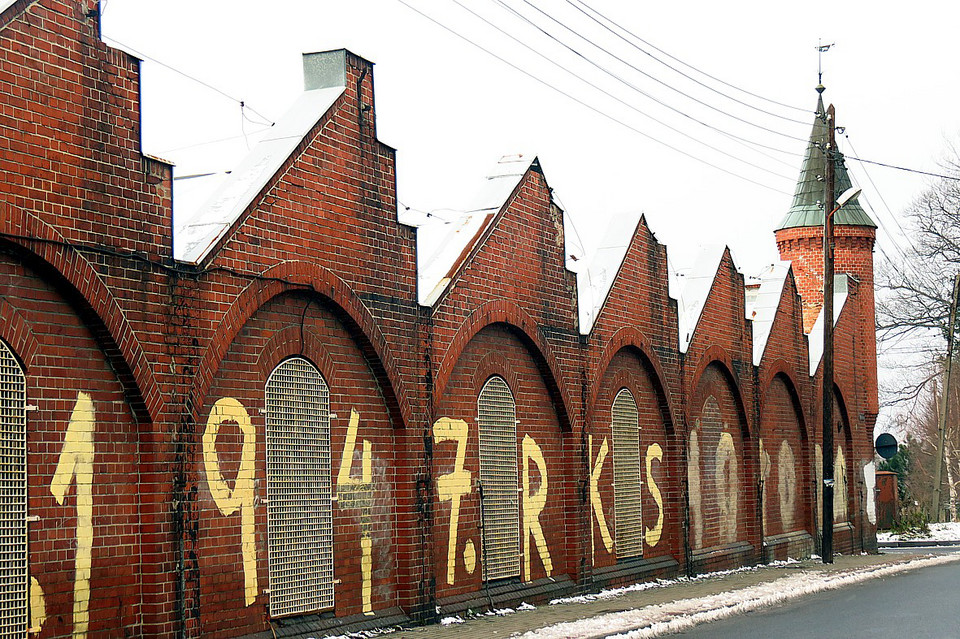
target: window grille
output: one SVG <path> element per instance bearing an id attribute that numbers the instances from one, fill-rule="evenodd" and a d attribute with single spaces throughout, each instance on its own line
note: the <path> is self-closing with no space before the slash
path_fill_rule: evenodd
<path id="1" fill-rule="evenodd" d="M 25 376 L 17 360 L 6 344 L 0 339 L 0 638 L 26 637 L 28 623 L 27 505 L 26 438 L 26 383 Z"/>
<path id="2" fill-rule="evenodd" d="M 612 408 L 612 416 L 616 552 L 619 559 L 642 556 L 642 530 L 641 521 L 642 515 L 641 492 L 639 419 L 638 408 L 632 393 L 626 389 L 621 389 L 615 397 Z"/>
<path id="3" fill-rule="evenodd" d="M 480 479 L 482 486 L 483 563 L 485 581 L 519 576 L 520 570 L 518 484 L 518 467 L 516 417 L 514 398 L 505 380 L 496 376 L 489 379 L 481 391 L 478 401 L 478 413 L 480 460 Z"/>
<path id="4" fill-rule="evenodd" d="M 294 357 L 283 362 L 273 371 L 266 384 L 266 430 L 268 542 L 270 599 L 270 613 L 273 617 L 313 612 L 334 607 L 333 543 L 329 395 L 328 387 L 317 369 L 304 358 Z"/>

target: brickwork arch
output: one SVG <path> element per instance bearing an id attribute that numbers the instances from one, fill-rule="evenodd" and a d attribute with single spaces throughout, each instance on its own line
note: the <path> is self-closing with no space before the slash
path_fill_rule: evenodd
<path id="1" fill-rule="evenodd" d="M 262 384 L 265 384 L 276 367 L 284 360 L 294 356 L 304 357 L 308 360 L 324 375 L 325 379 L 329 376 L 335 377 L 337 368 L 335 361 L 329 354 L 319 337 L 312 330 L 293 327 L 286 327 L 273 335 L 263 348 L 257 360 L 257 368 L 260 372 Z"/>
<path id="2" fill-rule="evenodd" d="M 691 395 L 696 391 L 704 374 L 710 366 L 716 365 L 726 380 L 730 384 L 741 422 L 741 426 L 744 435 L 750 437 L 754 436 L 753 427 L 746 406 L 743 393 L 743 386 L 733 367 L 732 359 L 724 349 L 718 346 L 711 346 L 705 351 L 690 378 L 693 382 L 690 388 Z M 685 419 L 688 424 L 692 422 L 692 415 L 691 411 L 700 409 L 688 403 L 685 409 Z"/>
<path id="3" fill-rule="evenodd" d="M 333 310 L 361 349 L 374 372 L 396 424 L 406 426 L 411 420 L 409 403 L 395 362 L 385 338 L 376 323 L 374 317 L 347 283 L 319 265 L 302 261 L 287 261 L 268 269 L 238 295 L 220 321 L 196 371 L 191 389 L 191 404 L 194 418 L 198 420 L 207 395 L 227 351 L 248 320 L 265 304 L 277 296 L 290 292 L 313 292 Z"/>
<path id="4" fill-rule="evenodd" d="M 6 342 L 15 356 L 19 361 L 25 373 L 29 373 L 34 358 L 39 352 L 40 348 L 39 343 L 29 325 L 17 309 L 0 296 L 0 338 Z"/>
<path id="5" fill-rule="evenodd" d="M 672 394 L 667 384 L 662 365 L 650 343 L 641 332 L 632 327 L 623 327 L 616 332 L 603 348 L 593 379 L 593 383 L 589 391 L 587 413 L 592 415 L 601 385 L 613 358 L 621 351 L 627 349 L 637 354 L 656 389 L 662 412 L 668 421 L 663 425 L 668 432 L 674 432 L 677 421 L 673 405 L 671 401 Z"/>
<path id="6" fill-rule="evenodd" d="M 561 385 L 558 373 L 560 369 L 556 357 L 547 343 L 539 334 L 535 320 L 516 304 L 505 300 L 498 300 L 485 303 L 473 311 L 464 321 L 457 330 L 455 336 L 439 360 L 433 393 L 435 405 L 442 397 L 456 364 L 467 345 L 482 329 L 494 324 L 505 324 L 517 335 L 534 358 L 554 402 L 562 429 L 568 431 L 573 428 L 571 407 L 576 405 L 573 401 L 569 390 Z"/>
<path id="7" fill-rule="evenodd" d="M 140 422 L 156 422 L 162 408 L 163 400 L 151 366 L 135 333 L 129 324 L 116 298 L 94 267 L 78 250 L 71 249 L 69 243 L 52 227 L 31 213 L 20 210 L 0 219 L 0 234 L 6 237 L 2 241 L 13 249 L 24 262 L 44 279 L 55 285 L 90 329 L 115 370 L 123 386 L 132 410 Z"/>
<path id="8" fill-rule="evenodd" d="M 775 378 L 781 379 L 789 391 L 798 420 L 801 432 L 804 440 L 809 440 L 809 430 L 807 422 L 807 417 L 804 411 L 804 403 L 800 397 L 798 387 L 794 377 L 791 372 L 792 368 L 786 360 L 778 359 L 765 365 L 756 390 L 760 394 L 758 404 L 759 410 L 761 415 L 766 404 L 768 391 Z"/>

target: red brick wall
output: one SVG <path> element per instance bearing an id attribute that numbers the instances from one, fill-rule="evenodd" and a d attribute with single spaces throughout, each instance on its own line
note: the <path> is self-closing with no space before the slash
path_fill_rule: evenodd
<path id="1" fill-rule="evenodd" d="M 760 420 L 760 433 L 763 444 L 763 455 L 761 462 L 764 485 L 763 497 L 764 511 L 763 529 L 765 538 L 795 531 L 810 531 L 808 459 L 807 441 L 801 423 L 791 382 L 785 375 L 779 374 L 773 378 L 766 390 Z"/>
<path id="2" fill-rule="evenodd" d="M 471 426 L 466 466 L 477 479 L 476 396 L 491 373 L 508 379 L 517 402 L 519 458 L 526 433 L 543 452 L 549 486 L 546 508 L 540 519 L 553 566 L 550 592 L 677 572 L 757 561 L 761 539 L 757 505 L 760 436 L 770 452 L 784 439 L 806 449 L 803 473 L 812 478 L 819 432 L 819 375 L 810 378 L 801 320 L 815 304 L 821 255 L 815 229 L 778 233 L 782 254 L 793 259 L 802 308 L 789 279 L 761 366 L 753 367 L 751 330 L 744 317 L 743 281 L 726 253 L 687 352 L 678 350 L 676 302 L 667 295 L 667 254 L 641 221 L 592 332 L 578 334 L 575 277 L 565 268 L 563 216 L 537 163 L 467 256 L 439 302 L 427 310 L 416 305 L 415 230 L 396 223 L 395 153 L 376 139 L 373 99 L 372 65 L 348 53 L 345 92 L 205 261 L 196 267 L 171 263 L 170 168 L 140 155 L 138 61 L 101 44 L 86 2 L 19 0 L 2 14 L 0 28 L 0 333 L 26 364 L 30 397 L 31 513 L 31 569 L 46 593 L 48 618 L 43 637 L 71 633 L 76 491 L 71 487 L 60 507 L 48 490 L 77 392 L 90 392 L 96 413 L 91 635 L 110 635 L 122 627 L 145 636 L 225 636 L 266 630 L 267 576 L 264 497 L 263 384 L 276 363 L 302 349 L 316 362 L 332 390 L 334 475 L 340 464 L 350 407 L 362 413 L 358 437 L 371 442 L 377 486 L 373 516 L 373 610 L 381 621 L 398 614 L 428 620 L 439 602 L 479 597 L 480 561 L 471 576 L 459 561 L 453 586 L 445 584 L 450 501 L 438 500 L 437 480 L 450 470 L 455 444 L 435 441 L 432 425 L 441 417 L 461 417 Z M 641 411 L 641 446 L 662 442 L 664 460 L 653 467 L 664 502 L 664 530 L 657 546 L 644 546 L 645 567 L 621 569 L 603 546 L 587 489 L 598 446 L 610 433 L 610 403 L 623 386 L 632 389 Z M 872 230 L 838 227 L 837 270 L 857 276 L 837 328 L 836 376 L 849 426 L 837 442 L 846 447 L 850 523 L 838 533 L 838 549 L 871 547 L 874 529 L 863 519 L 862 465 L 872 458 L 870 435 L 877 411 L 873 329 Z M 217 398 L 234 396 L 246 405 L 258 432 L 256 534 L 259 593 L 251 606 L 245 604 L 238 516 L 218 514 L 205 477 L 201 441 L 208 411 Z M 710 467 L 723 431 L 736 449 L 739 495 L 733 552 L 691 556 L 684 457 L 693 430 L 700 443 L 704 549 L 720 545 L 717 473 Z M 329 625 L 362 620 L 358 513 L 337 506 L 337 617 Z M 239 430 L 225 425 L 216 446 L 227 478 L 239 467 Z M 478 537 L 476 490 L 463 500 L 458 540 Z M 614 536 L 611 457 L 599 478 L 599 498 Z M 545 565 L 534 552 L 528 583 L 544 583 Z M 526 585 L 500 588 L 497 603 L 515 603 Z M 813 509 L 813 495 L 798 492 L 797 521 Z M 645 527 L 657 518 L 649 489 L 643 497 Z M 790 529 L 768 511 L 767 537 Z M 707 415 L 703 408 L 713 396 L 719 412 Z M 803 418 L 809 432 L 804 444 L 797 423 Z M 531 463 L 533 490 L 541 479 Z"/>
<path id="3" fill-rule="evenodd" d="M 695 474 L 699 483 L 699 496 L 695 495 L 695 485 L 687 485 L 690 493 L 692 522 L 691 546 L 695 551 L 730 545 L 739 542 L 751 543 L 756 533 L 754 467 L 746 451 L 752 444 L 743 414 L 728 376 L 719 364 L 711 364 L 702 375 L 692 399 L 688 457 L 693 480 Z M 699 458 L 699 465 L 694 465 L 695 458 Z M 695 500 L 698 496 L 700 503 L 697 508 Z M 732 441 L 733 449 L 728 448 Z"/>
<path id="4" fill-rule="evenodd" d="M 547 574 L 545 562 L 532 536 L 530 542 L 530 574 L 524 575 L 524 538 L 520 535 L 521 581 L 533 581 L 544 577 L 562 575 L 570 571 L 565 545 L 575 490 L 574 477 L 569 473 L 564 461 L 570 454 L 563 449 L 574 444 L 569 434 L 562 432 L 556 413 L 556 408 L 533 358 L 521 341 L 508 326 L 496 324 L 481 330 L 467 345 L 456 366 L 437 407 L 437 416 L 464 420 L 469 426 L 465 466 L 471 477 L 471 492 L 461 499 L 455 558 L 455 579 L 452 585 L 447 583 L 449 527 L 452 501 L 437 501 L 434 534 L 434 561 L 437 577 L 437 597 L 441 599 L 480 589 L 482 581 L 482 543 L 480 535 L 480 504 L 478 482 L 480 476 L 477 416 L 479 392 L 492 375 L 501 376 L 511 389 L 516 404 L 518 468 L 523 466 L 522 441 L 529 435 L 542 452 L 545 461 L 547 500 L 539 519 L 548 548 L 551 571 Z M 434 443 L 434 476 L 438 477 L 454 471 L 457 444 L 453 441 Z M 530 495 L 543 489 L 544 479 L 530 462 Z M 468 543 L 476 550 L 476 567 L 471 574 L 462 558 Z M 519 529 L 525 515 L 521 498 Z M 520 485 L 522 491 L 523 481 L 521 469 Z"/>
<path id="5" fill-rule="evenodd" d="M 834 266 L 836 274 L 848 274 L 856 280 L 862 289 L 856 300 L 857 306 L 859 339 L 867 346 L 862 353 L 866 360 L 864 364 L 865 399 L 870 412 L 874 414 L 879 410 L 877 399 L 875 315 L 873 254 L 876 232 L 875 228 L 840 225 L 834 228 Z M 823 302 L 823 232 L 821 227 L 800 227 L 776 231 L 776 240 L 782 259 L 791 261 L 799 292 L 803 300 L 804 330 L 809 333 L 819 313 Z"/>
<path id="6" fill-rule="evenodd" d="M 618 524 L 615 515 L 614 480 L 614 457 L 616 453 L 611 426 L 613 402 L 621 388 L 629 390 L 638 406 L 640 427 L 640 465 L 642 514 L 643 558 L 665 557 L 679 557 L 682 552 L 681 506 L 682 500 L 680 476 L 682 452 L 675 448 L 675 435 L 670 427 L 669 413 L 664 412 L 656 387 L 655 375 L 644 362 L 642 354 L 630 348 L 624 348 L 615 355 L 600 382 L 600 389 L 591 419 L 593 440 L 590 462 L 593 469 L 603 441 L 607 441 L 609 450 L 598 483 L 605 520 L 611 537 L 616 541 Z M 603 542 L 599 521 L 593 518 L 593 544 L 594 568 L 616 565 L 617 561 L 616 546 L 609 552 Z M 660 445 L 663 453 L 662 460 L 652 460 L 650 478 L 647 474 L 646 459 L 649 448 L 654 444 Z M 659 538 L 648 536 L 647 531 L 655 531 L 662 516 L 662 525 Z M 662 504 L 658 504 L 653 490 L 654 485 L 660 494 Z"/>
<path id="7" fill-rule="evenodd" d="M 339 617 L 361 614 L 361 528 L 369 529 L 373 545 L 373 609 L 380 610 L 396 605 L 394 558 L 394 486 L 399 482 L 394 450 L 394 429 L 376 379 L 366 359 L 331 310 L 304 295 L 288 294 L 273 299 L 258 310 L 231 345 L 204 407 L 205 415 L 222 396 L 239 400 L 248 411 L 256 431 L 256 534 L 259 595 L 255 603 L 244 606 L 240 512 L 225 517 L 202 485 L 198 500 L 200 513 L 198 549 L 200 574 L 200 625 L 204 636 L 228 637 L 267 629 L 269 584 L 267 552 L 266 459 L 264 390 L 267 379 L 279 362 L 299 354 L 315 364 L 329 387 L 331 420 L 331 460 L 334 494 L 344 493 L 343 503 L 334 504 L 335 590 L 335 614 Z M 361 479 L 362 441 L 370 441 L 375 491 L 369 508 L 345 507 L 347 487 L 337 487 L 337 476 L 342 462 L 351 410 L 356 410 L 360 416 L 356 448 L 350 461 L 351 477 Z M 217 442 L 222 474 L 229 483 L 235 478 L 240 461 L 240 434 L 237 428 L 222 427 Z"/>
<path id="8" fill-rule="evenodd" d="M 79 583 L 81 599 L 93 593 L 87 611 L 90 634 L 97 635 L 138 632 L 141 612 L 141 541 L 139 533 L 139 428 L 120 384 L 100 344 L 80 316 L 85 311 L 66 301 L 70 292 L 48 280 L 4 246 L 0 246 L 0 335 L 23 364 L 27 387 L 27 403 L 37 409 L 27 413 L 28 511 L 39 519 L 28 524 L 29 572 L 43 591 L 47 619 L 42 637 L 71 637 L 74 631 L 75 584 Z M 92 567 L 87 584 L 77 571 L 78 519 L 83 509 L 81 483 L 92 488 Z M 84 405 L 93 406 L 93 465 L 81 462 L 69 473 L 69 443 L 78 436 L 67 434 L 68 427 L 80 428 Z M 54 476 L 62 459 L 62 482 L 67 483 L 62 505 L 53 496 Z"/>

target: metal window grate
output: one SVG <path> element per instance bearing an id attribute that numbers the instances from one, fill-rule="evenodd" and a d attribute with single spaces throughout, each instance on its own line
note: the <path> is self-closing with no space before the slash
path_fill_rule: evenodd
<path id="1" fill-rule="evenodd" d="M 26 443 L 26 382 L 24 373 L 9 347 L 0 339 L 0 638 L 26 638 L 28 623 L 27 502 Z"/>
<path id="2" fill-rule="evenodd" d="M 306 359 L 295 357 L 282 362 L 271 374 L 266 385 L 267 494 L 270 613 L 273 617 L 313 612 L 334 607 L 333 543 L 329 395 L 328 387 L 317 369 Z"/>
<path id="3" fill-rule="evenodd" d="M 616 549 L 617 557 L 623 559 L 642 555 L 642 516 L 641 493 L 639 419 L 638 408 L 634 398 L 629 390 L 621 389 L 616 396 L 612 408 L 613 457 L 614 465 L 614 494 Z"/>
<path id="4" fill-rule="evenodd" d="M 491 580 L 519 576 L 520 572 L 517 439 L 515 401 L 506 381 L 496 376 L 488 380 L 481 391 L 478 402 L 479 447 L 480 453 L 480 478 L 483 490 L 482 508 L 484 568 L 484 580 Z"/>

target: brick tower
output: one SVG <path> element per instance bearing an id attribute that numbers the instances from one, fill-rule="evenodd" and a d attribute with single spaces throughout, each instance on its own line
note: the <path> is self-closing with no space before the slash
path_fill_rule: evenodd
<path id="1" fill-rule="evenodd" d="M 815 120 L 790 209 L 775 231 L 777 245 L 782 259 L 791 261 L 797 285 L 802 301 L 804 332 L 810 332 L 823 305 L 823 219 L 824 179 L 826 172 L 825 148 L 828 131 L 823 115 L 825 110 L 820 86 Z M 848 275 L 857 282 L 855 299 L 850 300 L 856 304 L 859 328 L 859 354 L 864 360 L 865 370 L 872 371 L 872 381 L 867 381 L 867 395 L 872 409 L 876 412 L 876 359 L 873 251 L 877 226 L 856 200 L 845 206 L 834 215 L 835 273 Z M 835 168 L 837 197 L 852 184 L 841 154 Z"/>

